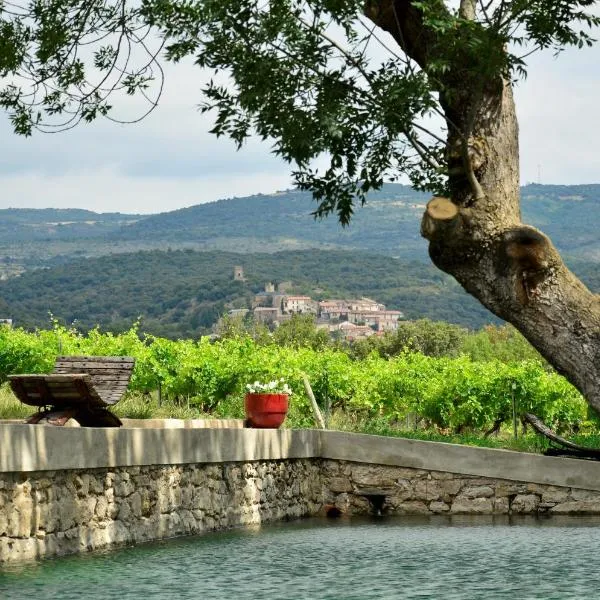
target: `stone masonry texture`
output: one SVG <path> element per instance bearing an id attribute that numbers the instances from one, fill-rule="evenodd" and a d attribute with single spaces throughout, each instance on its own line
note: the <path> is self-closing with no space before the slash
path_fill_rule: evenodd
<path id="1" fill-rule="evenodd" d="M 406 467 L 381 465 L 335 459 L 297 458 L 288 459 L 84 469 L 0 473 L 0 564 L 89 551 L 167 538 L 334 512 L 348 516 L 372 513 L 375 507 L 386 514 L 402 515 L 467 514 L 600 514 L 600 491 Z"/>
<path id="2" fill-rule="evenodd" d="M 382 513 L 397 515 L 469 514 L 600 514 L 600 492 L 573 488 L 497 479 L 402 467 L 374 465 L 344 461 L 324 460 L 321 469 L 325 506 L 334 507 L 344 515 L 363 514 L 373 510 L 373 498 L 383 497 Z"/>
<path id="3" fill-rule="evenodd" d="M 318 461 L 300 459 L 259 462 L 131 467 L 123 468 L 0 474 L 0 562 L 25 560 L 80 552 L 159 539 L 312 515 L 320 511 L 322 494 Z"/>

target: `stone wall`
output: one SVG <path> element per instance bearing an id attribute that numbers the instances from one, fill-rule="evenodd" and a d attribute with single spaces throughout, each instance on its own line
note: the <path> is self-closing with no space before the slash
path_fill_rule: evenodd
<path id="1" fill-rule="evenodd" d="M 350 515 L 372 512 L 373 507 L 392 514 L 481 514 L 540 513 L 555 514 L 600 513 L 600 462 L 577 460 L 447 444 L 328 431 L 231 429 L 68 428 L 6 424 L 0 426 L 0 563 L 51 556 L 317 514 L 322 510 Z"/>
<path id="2" fill-rule="evenodd" d="M 319 461 L 307 459 L 283 461 L 259 461 L 246 463 L 167 465 L 103 469 L 0 474 L 0 561 L 16 561 L 88 551 L 112 546 L 135 543 L 290 518 L 297 518 L 317 513 L 322 507 Z"/>
<path id="3" fill-rule="evenodd" d="M 324 490 L 324 501 L 328 511 L 349 515 L 380 511 L 387 514 L 407 515 L 452 514 L 600 514 L 600 491 L 527 482 L 522 482 L 430 470 L 327 460 L 322 463 L 321 473 Z"/>

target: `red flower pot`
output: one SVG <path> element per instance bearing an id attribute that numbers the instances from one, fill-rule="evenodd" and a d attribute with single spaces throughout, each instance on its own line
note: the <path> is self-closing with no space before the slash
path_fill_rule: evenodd
<path id="1" fill-rule="evenodd" d="M 247 421 L 247 426 L 255 428 L 277 428 L 284 422 L 288 409 L 288 394 L 247 393 L 245 397 L 245 410 Z"/>

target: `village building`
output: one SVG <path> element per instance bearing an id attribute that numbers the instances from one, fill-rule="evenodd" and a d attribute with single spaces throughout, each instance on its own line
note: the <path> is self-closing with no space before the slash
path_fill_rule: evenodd
<path id="1" fill-rule="evenodd" d="M 345 321 L 336 325 L 330 326 L 330 333 L 342 340 L 349 341 L 355 341 L 361 339 L 365 339 L 376 334 L 370 326 L 358 325 Z"/>
<path id="2" fill-rule="evenodd" d="M 376 331 L 380 335 L 387 331 L 395 331 L 398 327 L 398 321 L 403 318 L 403 312 L 395 310 L 387 310 L 385 305 L 367 297 L 356 299 L 328 299 L 318 302 L 306 295 L 285 295 L 292 286 L 291 281 L 284 281 L 276 285 L 271 282 L 265 284 L 264 290 L 255 294 L 251 305 L 254 318 L 258 322 L 276 326 L 289 319 L 295 314 L 308 314 L 317 316 L 316 326 L 327 330 L 332 334 L 347 340 L 361 339 L 373 335 Z M 233 316 L 244 316 L 249 312 L 245 309 L 235 309 L 228 312 Z M 236 278 L 243 277 L 243 269 L 236 267 L 235 272 Z"/>
<path id="3" fill-rule="evenodd" d="M 362 298 L 358 300 L 352 300 L 348 301 L 348 307 L 350 311 L 365 312 L 381 311 L 385 311 L 386 307 L 385 305 L 377 302 L 369 298 Z"/>
<path id="4" fill-rule="evenodd" d="M 275 287 L 273 283 L 269 282 L 265 284 L 264 290 L 255 294 L 252 304 L 252 308 L 259 307 L 271 307 L 275 306 L 274 299 L 277 295 L 275 292 Z"/>
<path id="5" fill-rule="evenodd" d="M 307 314 L 317 314 L 318 310 L 318 303 L 308 296 L 285 296 L 283 302 L 283 310 L 288 313 Z"/>
<path id="6" fill-rule="evenodd" d="M 348 316 L 348 322 L 358 325 L 364 325 L 369 327 L 376 331 L 384 332 L 385 331 L 396 331 L 398 328 L 398 322 L 403 316 L 402 311 L 392 310 L 379 310 L 375 311 L 349 311 Z"/>
<path id="7" fill-rule="evenodd" d="M 324 300 L 319 303 L 319 313 L 322 318 L 328 320 L 347 320 L 348 310 L 349 312 L 348 301 L 344 300 L 337 300 Z"/>
<path id="8" fill-rule="evenodd" d="M 257 322 L 262 323 L 273 323 L 277 321 L 280 315 L 280 311 L 276 308 L 270 307 L 256 307 L 253 312 L 254 317 Z"/>

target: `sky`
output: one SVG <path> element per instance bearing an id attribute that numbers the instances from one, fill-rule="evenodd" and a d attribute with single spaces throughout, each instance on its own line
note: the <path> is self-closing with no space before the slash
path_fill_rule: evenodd
<path id="1" fill-rule="evenodd" d="M 167 66 L 164 93 L 158 108 L 140 123 L 121 125 L 104 119 L 58 134 L 35 133 L 30 139 L 14 135 L 6 114 L 0 113 L 0 134 L 4 142 L 0 168 L 0 208 L 83 208 L 100 212 L 157 213 L 224 198 L 271 192 L 291 187 L 290 166 L 271 154 L 270 143 L 253 140 L 237 152 L 233 142 L 210 135 L 211 117 L 200 113 L 201 89 L 206 77 L 201 70 L 190 64 Z M 568 49 L 555 58 L 550 51 L 529 57 L 529 78 L 519 83 L 515 93 L 520 130 L 521 181 L 560 184 L 600 183 L 600 112 L 597 108 L 600 95 L 600 44 L 590 49 Z M 122 104 L 122 113 L 127 114 L 133 107 Z"/>

